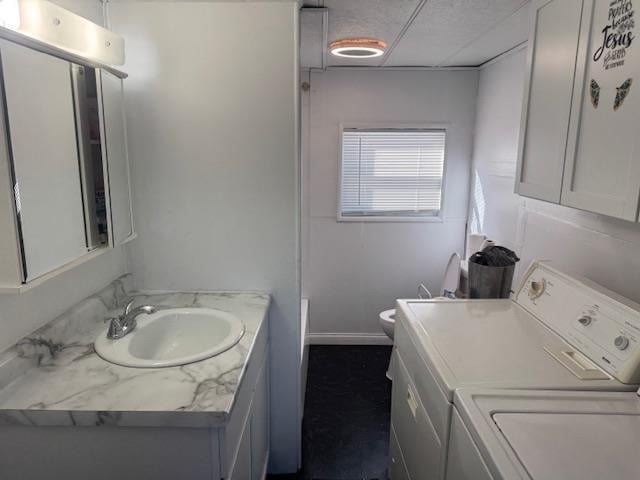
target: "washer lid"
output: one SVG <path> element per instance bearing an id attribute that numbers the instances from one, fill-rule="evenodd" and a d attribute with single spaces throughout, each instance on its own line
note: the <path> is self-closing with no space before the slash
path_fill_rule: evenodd
<path id="1" fill-rule="evenodd" d="M 640 462 L 638 458 L 640 450 L 640 415 L 592 413 L 495 413 L 492 418 L 511 448 L 533 480 L 553 479 L 574 480 L 602 479 L 633 480 L 640 478 Z"/>

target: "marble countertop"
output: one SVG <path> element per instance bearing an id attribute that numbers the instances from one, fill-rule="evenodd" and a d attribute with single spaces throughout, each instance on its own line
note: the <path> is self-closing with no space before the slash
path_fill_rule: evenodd
<path id="1" fill-rule="evenodd" d="M 125 277 L 114 282 L 101 292 L 85 300 L 38 331 L 22 340 L 0 358 L 0 424 L 96 426 L 100 425 L 202 427 L 222 425 L 226 422 L 233 406 L 257 333 L 266 318 L 271 297 L 260 293 L 168 293 L 164 294 L 129 292 L 127 286 L 129 280 Z M 222 310 L 234 314 L 245 323 L 245 333 L 238 344 L 220 355 L 198 362 L 177 367 L 145 369 L 123 367 L 106 362 L 95 353 L 93 343 L 97 335 L 106 328 L 109 318 L 120 312 L 129 299 L 134 299 L 134 305 L 148 304 L 177 307 L 204 307 Z"/>

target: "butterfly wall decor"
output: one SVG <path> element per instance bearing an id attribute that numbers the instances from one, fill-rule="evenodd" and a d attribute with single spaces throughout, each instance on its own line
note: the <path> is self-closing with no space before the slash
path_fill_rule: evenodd
<path id="1" fill-rule="evenodd" d="M 600 95 L 600 87 L 596 80 L 592 79 L 591 78 L 590 87 L 591 101 L 594 108 L 598 108 Z"/>
<path id="2" fill-rule="evenodd" d="M 628 96 L 633 80 L 629 78 L 623 82 L 620 87 L 616 87 L 616 94 L 614 102 L 614 111 L 617 111 L 622 105 L 625 99 Z"/>
<path id="3" fill-rule="evenodd" d="M 623 82 L 620 87 L 616 87 L 616 95 L 614 101 L 614 106 L 613 108 L 615 112 L 621 107 L 629 93 L 633 80 L 632 78 L 629 78 Z M 600 99 L 601 87 L 595 79 L 591 79 L 590 84 L 590 94 L 591 102 L 594 108 L 598 108 Z"/>

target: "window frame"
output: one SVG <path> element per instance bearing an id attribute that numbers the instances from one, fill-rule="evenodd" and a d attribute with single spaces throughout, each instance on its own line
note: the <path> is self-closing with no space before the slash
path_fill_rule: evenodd
<path id="1" fill-rule="evenodd" d="M 410 124 L 386 123 L 379 124 L 363 123 L 339 123 L 339 130 L 337 208 L 337 222 L 359 222 L 363 223 L 374 222 L 430 223 L 443 223 L 445 216 L 445 198 L 448 163 L 449 137 L 451 124 L 447 122 L 431 122 L 433 123 Z M 399 131 L 418 130 L 427 131 L 432 130 L 445 131 L 445 145 L 443 155 L 443 166 L 440 209 L 437 215 L 343 215 L 342 210 L 343 168 L 343 139 L 345 130 L 358 130 L 369 131 L 373 130 L 386 131 Z"/>

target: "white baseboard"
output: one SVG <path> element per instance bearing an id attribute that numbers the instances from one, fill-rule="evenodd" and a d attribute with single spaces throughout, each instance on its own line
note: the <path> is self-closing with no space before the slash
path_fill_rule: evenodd
<path id="1" fill-rule="evenodd" d="M 392 341 L 384 334 L 371 334 L 349 333 L 312 333 L 307 335 L 306 342 L 311 345 L 393 345 Z"/>

